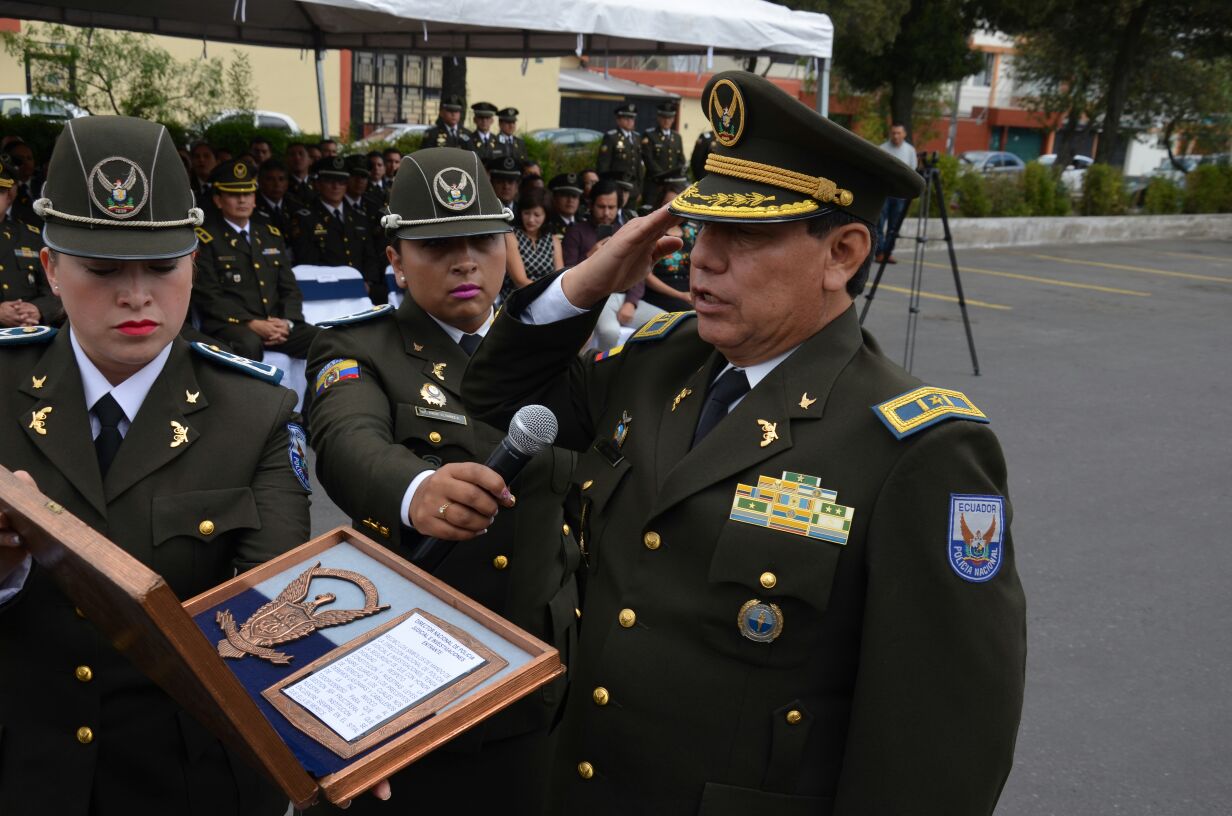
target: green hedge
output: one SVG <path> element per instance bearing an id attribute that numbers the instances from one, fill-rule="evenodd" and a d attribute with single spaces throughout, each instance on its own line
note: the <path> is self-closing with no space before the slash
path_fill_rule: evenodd
<path id="1" fill-rule="evenodd" d="M 1183 208 L 1184 213 L 1221 213 L 1232 212 L 1232 165 L 1201 165 L 1186 175 Z"/>

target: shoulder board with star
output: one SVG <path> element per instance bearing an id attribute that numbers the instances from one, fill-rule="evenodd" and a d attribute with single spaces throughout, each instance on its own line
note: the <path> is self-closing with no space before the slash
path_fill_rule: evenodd
<path id="1" fill-rule="evenodd" d="M 0 347 L 11 347 L 39 343 L 46 343 L 53 339 L 58 332 L 56 328 L 48 326 L 37 325 L 20 327 L 0 328 Z"/>
<path id="2" fill-rule="evenodd" d="M 324 321 L 318 322 L 317 326 L 321 328 L 328 328 L 355 324 L 367 321 L 379 316 L 393 313 L 395 308 L 388 304 L 383 304 L 364 311 L 343 316 Z"/>
<path id="3" fill-rule="evenodd" d="M 201 242 L 207 244 L 213 240 L 213 236 L 202 226 L 195 226 L 194 231 Z"/>
<path id="4" fill-rule="evenodd" d="M 667 336 L 690 319 L 696 317 L 696 311 L 680 311 L 660 314 L 639 328 L 629 339 L 627 343 L 642 342 L 661 339 Z"/>
<path id="5" fill-rule="evenodd" d="M 989 423 L 990 419 L 961 392 L 929 386 L 923 386 L 871 407 L 873 411 L 897 439 L 902 439 L 941 422 L 953 419 L 963 419 L 983 423 Z"/>
<path id="6" fill-rule="evenodd" d="M 198 341 L 190 344 L 194 351 L 209 360 L 220 365 L 237 370 L 274 385 L 278 385 L 283 377 L 283 371 L 275 366 L 267 363 L 255 361 L 223 350 L 217 346 L 209 345 Z"/>

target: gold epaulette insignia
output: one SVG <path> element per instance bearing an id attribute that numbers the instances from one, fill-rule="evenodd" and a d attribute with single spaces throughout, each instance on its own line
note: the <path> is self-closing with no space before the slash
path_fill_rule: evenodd
<path id="1" fill-rule="evenodd" d="M 989 418 L 961 392 L 928 386 L 924 386 L 872 407 L 874 412 L 898 439 L 902 439 L 925 428 L 949 419 L 965 419 L 988 424 Z"/>

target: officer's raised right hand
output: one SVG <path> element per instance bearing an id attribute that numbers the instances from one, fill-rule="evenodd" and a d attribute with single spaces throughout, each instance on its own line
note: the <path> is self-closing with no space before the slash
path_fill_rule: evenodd
<path id="1" fill-rule="evenodd" d="M 570 269 L 562 278 L 562 288 L 567 299 L 578 308 L 590 308 L 613 293 L 626 291 L 649 274 L 657 260 L 681 248 L 684 244 L 680 238 L 665 235 L 667 229 L 684 221 L 665 206 L 650 214 L 630 221 L 611 237 L 600 250 Z"/>
<path id="2" fill-rule="evenodd" d="M 487 531 L 501 507 L 512 508 L 516 501 L 503 480 L 493 469 L 477 463 L 450 463 L 442 466 L 417 487 L 411 500 L 408 515 L 412 526 L 421 534 L 447 540 L 468 540 Z"/>

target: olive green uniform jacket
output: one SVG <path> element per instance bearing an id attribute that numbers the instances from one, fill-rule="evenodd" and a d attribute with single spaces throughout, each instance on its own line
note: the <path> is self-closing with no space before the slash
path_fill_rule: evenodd
<path id="1" fill-rule="evenodd" d="M 599 173 L 614 171 L 622 172 L 633 185 L 634 193 L 641 190 L 646 171 L 643 161 L 640 142 L 642 135 L 633 130 L 628 135 L 619 129 L 609 129 L 601 140 L 595 166 Z M 631 205 L 636 203 L 631 197 Z"/>
<path id="2" fill-rule="evenodd" d="M 165 578 L 180 598 L 187 599 L 303 542 L 310 533 L 307 493 L 292 470 L 288 452 L 294 394 L 196 354 L 179 338 L 129 430 L 104 481 L 100 476 L 80 373 L 65 328 L 50 343 L 0 344 L 0 376 L 9 386 L 0 395 L 0 465 L 29 471 L 41 491 Z M 0 809 L 7 816 L 58 816 L 155 813 L 280 815 L 287 800 L 255 771 L 224 750 L 218 741 L 109 645 L 88 619 L 83 619 L 37 563 L 20 593 L 0 610 Z M 187 427 L 187 441 L 172 448 L 172 421 Z M 31 426 L 35 413 L 51 408 L 43 414 L 43 435 Z M 78 738 L 83 726 L 93 732 L 88 743 Z"/>
<path id="3" fill-rule="evenodd" d="M 683 174 L 686 163 L 681 135 L 675 131 L 669 131 L 666 135 L 657 127 L 644 130 L 642 137 L 641 150 L 645 171 L 642 195 L 643 204 L 654 207 L 661 198 L 660 184 L 655 181 L 656 176 L 669 171 L 678 170 Z"/>
<path id="4" fill-rule="evenodd" d="M 59 322 L 63 316 L 63 310 L 59 298 L 53 294 L 42 267 L 38 253 L 44 245 L 38 226 L 15 219 L 11 221 L 0 220 L 0 302 L 21 300 L 38 307 L 40 314 L 40 322 L 50 324 Z"/>
<path id="5" fill-rule="evenodd" d="M 403 493 L 417 474 L 454 462 L 484 462 L 505 433 L 473 419 L 458 392 L 468 358 L 460 347 L 409 296 L 396 311 L 390 308 L 361 321 L 324 329 L 314 342 L 309 367 L 314 374 L 338 359 L 357 362 L 359 378 L 341 379 L 321 390 L 313 398 L 310 423 L 320 483 L 357 528 L 407 559 L 422 536 L 399 522 Z M 566 665 L 573 650 L 579 601 L 574 576 L 581 559 L 577 546 L 563 520 L 562 503 L 575 459 L 571 452 L 551 447 L 530 462 L 510 487 L 519 500 L 515 508 L 501 510 L 489 533 L 455 545 L 449 556 L 434 570 L 435 576 L 558 649 Z M 548 764 L 547 731 L 562 702 L 565 683 L 563 677 L 395 777 L 395 790 L 413 790 L 415 808 L 455 812 L 460 796 L 476 811 L 485 803 L 511 813 L 539 813 Z M 369 796 L 352 805 L 390 813 Z M 430 387 L 441 397 L 424 398 Z"/>
<path id="6" fill-rule="evenodd" d="M 282 230 L 261 219 L 251 219 L 247 241 L 221 217 L 210 217 L 196 230 L 199 241 L 192 301 L 204 333 L 223 341 L 242 356 L 257 360 L 262 359 L 264 348 L 261 337 L 247 327 L 248 321 L 281 318 L 294 322 L 287 342 L 271 349 L 304 359 L 317 328 L 305 322 L 303 311 L 303 296 L 294 275 Z"/>
<path id="7" fill-rule="evenodd" d="M 752 390 L 693 450 L 689 449 L 710 380 L 726 361 L 697 335 L 696 320 L 684 319 L 657 340 L 627 343 L 621 353 L 581 364 L 573 354 L 594 327 L 594 313 L 543 326 L 525 325 L 513 317 L 552 281 L 550 277 L 511 297 L 470 366 L 462 393 L 478 416 L 496 424 L 526 401 L 549 405 L 561 420 L 560 444 L 587 451 L 578 467 L 589 568 L 578 659 L 564 716 L 554 783 L 557 810 L 571 814 L 840 814 L 847 816 L 991 814 L 1010 768 L 1023 695 L 1025 648 L 1024 599 L 1010 542 L 1007 498 L 1001 571 L 984 584 L 962 580 L 948 562 L 951 493 L 1006 495 L 1006 470 L 997 440 L 985 425 L 960 420 L 940 424 L 899 441 L 870 408 L 919 384 L 883 356 L 850 309 L 803 344 Z M 738 484 L 757 485 L 759 476 L 781 477 L 785 471 L 815 476 L 855 513 L 845 546 L 728 519 Z M 778 605 L 781 631 L 770 643 L 748 639 L 742 607 L 752 600 Z M 627 433 L 615 456 L 609 445 L 622 423 Z M 760 421 L 774 423 L 773 438 Z"/>

